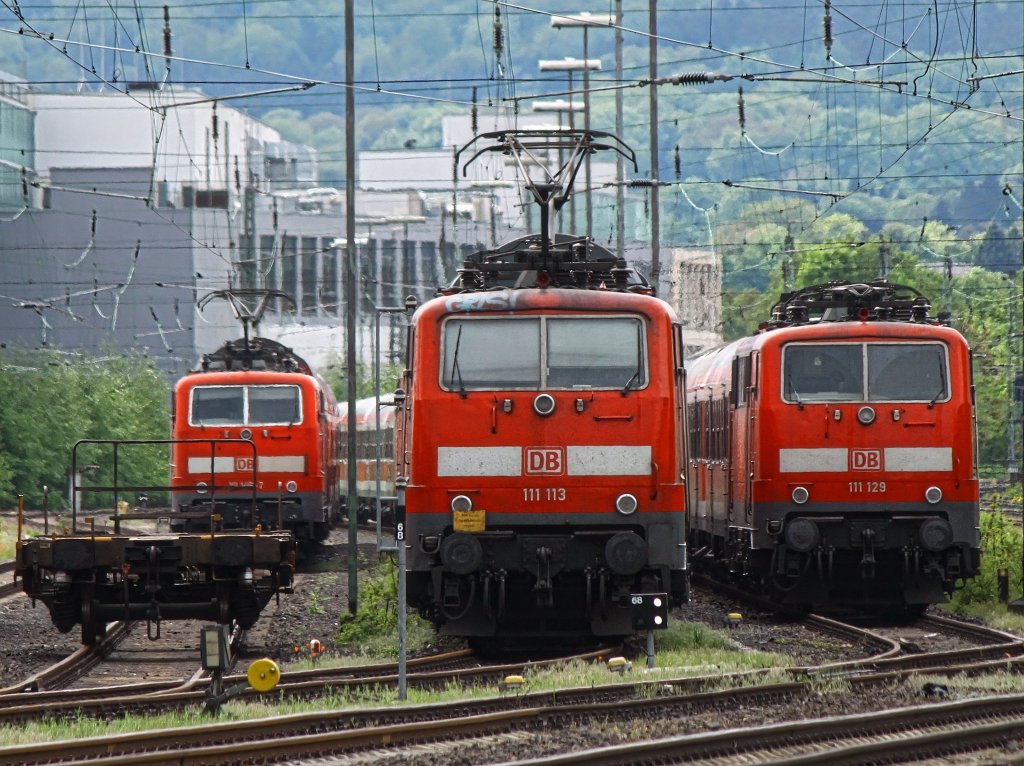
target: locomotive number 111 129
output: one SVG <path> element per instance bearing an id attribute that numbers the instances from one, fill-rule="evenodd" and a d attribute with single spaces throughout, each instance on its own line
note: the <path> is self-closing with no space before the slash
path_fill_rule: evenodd
<path id="1" fill-rule="evenodd" d="M 849 481 L 848 488 L 851 493 L 886 493 L 886 483 L 875 481 Z"/>

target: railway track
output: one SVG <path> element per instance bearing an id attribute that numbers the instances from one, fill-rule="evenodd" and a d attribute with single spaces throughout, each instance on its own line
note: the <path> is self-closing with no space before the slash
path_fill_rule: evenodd
<path id="1" fill-rule="evenodd" d="M 206 689 L 210 683 L 209 674 L 199 666 L 198 627 L 189 623 L 183 624 L 170 639 L 178 646 L 151 643 L 137 624 L 117 622 L 109 626 L 105 638 L 94 646 L 84 646 L 56 663 L 11 686 L 0 690 L 0 721 L 4 716 L 3 710 L 25 708 L 27 699 L 37 709 L 58 711 L 78 705 L 86 705 L 91 701 L 164 694 L 198 688 Z M 244 635 L 243 631 L 236 629 L 229 638 L 234 660 L 238 655 L 238 647 Z"/>
<path id="2" fill-rule="evenodd" d="M 796 728 L 790 723 L 767 726 L 735 728 L 709 734 L 692 735 L 574 753 L 547 758 L 516 761 L 517 766 L 636 766 L 699 762 L 707 766 L 770 762 L 774 766 L 795 766 L 799 764 L 819 764 L 860 766 L 871 763 L 913 763 L 953 754 L 960 754 L 1010 745 L 1019 749 L 1020 723 L 1024 710 L 1024 695 L 1011 695 L 883 711 L 877 713 L 804 721 Z"/>
<path id="3" fill-rule="evenodd" d="M 728 676 L 670 678 L 583 688 L 499 696 L 433 705 L 321 711 L 262 720 L 60 743 L 51 750 L 46 744 L 23 748 L 0 748 L 0 765 L 21 763 L 30 751 L 38 764 L 65 761 L 107 765 L 170 763 L 247 763 L 260 759 L 294 759 L 388 747 L 389 763 L 415 763 L 425 741 L 441 748 L 454 742 L 470 743 L 505 737 L 511 730 L 528 739 L 564 729 L 584 729 L 597 721 L 616 721 L 628 731 L 631 722 L 685 720 L 703 713 L 720 716 L 720 711 L 788 704 L 795 700 L 813 699 L 823 678 L 837 679 L 862 695 L 911 678 L 923 667 L 933 674 L 981 673 L 995 668 L 1014 673 L 1024 671 L 1024 639 L 1012 636 L 1009 641 L 993 642 L 1009 636 L 983 627 L 954 628 L 975 634 L 980 647 L 963 647 L 957 656 L 945 651 L 923 661 L 922 655 L 894 655 L 891 648 L 846 667 L 790 668 L 791 681 L 772 683 L 754 678 L 767 673 L 753 672 Z M 716 741 L 724 753 L 732 733 L 691 735 L 665 745 L 685 748 Z M 604 756 L 592 753 L 578 763 L 645 763 L 648 753 L 604 750 L 620 760 L 599 760 Z M 884 711 L 875 727 L 882 733 L 909 727 L 896 711 Z M 201 704 L 202 694 L 193 691 L 188 695 L 166 695 L 164 702 L 180 706 Z M 764 737 L 750 736 L 750 746 L 773 746 L 773 728 L 766 727 Z M 1019 716 L 1024 709 L 1024 695 L 1005 706 L 1004 715 Z M 307 680 L 290 688 L 287 677 L 279 687 L 286 698 L 298 693 Z M 669 757 L 655 748 L 651 758 L 693 759 L 693 749 Z M 134 711 L 149 710 L 153 701 L 134 698 Z M 927 717 L 937 706 L 928 704 L 911 717 Z M 994 649 L 998 657 L 979 659 L 978 649 Z M 828 629 L 857 633 L 858 627 L 828 625 Z M 960 703 L 948 703 L 948 715 L 955 715 Z M 324 691 L 324 679 L 309 680 Z M 377 683 L 387 683 L 387 675 L 378 676 Z M 793 731 L 791 725 L 778 727 L 780 731 Z M 937 726 L 945 726 L 950 719 L 942 718 Z M 90 715 L 87 705 L 80 714 Z"/>
<path id="4" fill-rule="evenodd" d="M 140 683 L 112 687 L 80 689 L 0 696 L 0 724 L 17 724 L 45 718 L 115 717 L 127 714 L 156 713 L 201 706 L 205 703 L 210 682 L 207 677 L 197 677 L 184 684 L 176 684 L 168 682 Z M 607 654 L 607 649 L 596 652 L 525 663 L 481 665 L 468 649 L 409 660 L 407 682 L 411 689 L 438 689 L 450 686 L 495 686 L 508 676 L 562 663 L 568 660 L 593 661 Z M 398 687 L 397 664 L 383 663 L 369 666 L 329 668 L 286 672 L 274 690 L 276 698 L 289 700 L 312 699 L 344 693 L 355 699 L 375 694 L 380 687 Z M 224 676 L 224 685 L 228 687 L 245 682 L 244 674 Z M 260 693 L 248 688 L 241 697 L 255 700 Z"/>
<path id="5" fill-rule="evenodd" d="M 21 592 L 20 584 L 14 581 L 15 560 L 9 560 L 0 562 L 0 601 L 11 597 Z"/>

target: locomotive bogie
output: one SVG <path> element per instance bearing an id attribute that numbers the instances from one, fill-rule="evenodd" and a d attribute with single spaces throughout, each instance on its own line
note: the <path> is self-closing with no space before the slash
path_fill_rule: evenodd
<path id="1" fill-rule="evenodd" d="M 424 615 L 438 623 L 442 634 L 469 636 L 529 636 L 587 632 L 596 636 L 623 636 L 633 632 L 629 595 L 639 592 L 667 592 L 675 606 L 685 601 L 684 557 L 674 519 L 643 519 L 632 525 L 610 524 L 566 514 L 553 515 L 534 526 L 491 519 L 495 531 L 473 532 L 455 531 L 448 515 L 438 514 L 436 519 L 419 519 L 417 539 L 412 540 L 410 598 L 421 606 Z"/>

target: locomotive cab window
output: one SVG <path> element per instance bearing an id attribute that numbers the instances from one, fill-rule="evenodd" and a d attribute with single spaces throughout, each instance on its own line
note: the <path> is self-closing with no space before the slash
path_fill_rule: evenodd
<path id="1" fill-rule="evenodd" d="M 877 401 L 909 402 L 918 401 L 936 402 L 949 399 L 949 377 L 945 346 L 940 343 L 796 343 L 785 346 L 783 352 L 782 384 L 783 400 L 791 403 Z"/>
<path id="2" fill-rule="evenodd" d="M 868 372 L 868 401 L 946 401 L 949 397 L 949 376 L 944 345 L 937 343 L 894 343 L 890 344 L 867 344 Z"/>
<path id="3" fill-rule="evenodd" d="M 246 425 L 296 424 L 302 422 L 300 387 L 291 385 L 249 386 L 222 386 L 198 386 L 192 390 L 189 417 L 189 424 L 196 426 Z"/>
<path id="4" fill-rule="evenodd" d="M 440 383 L 447 390 L 536 389 L 635 389 L 646 387 L 648 375 L 642 322 L 637 317 L 578 316 L 562 317 L 451 319 L 445 323 L 443 365 Z M 503 338 L 499 345 L 494 338 Z"/>

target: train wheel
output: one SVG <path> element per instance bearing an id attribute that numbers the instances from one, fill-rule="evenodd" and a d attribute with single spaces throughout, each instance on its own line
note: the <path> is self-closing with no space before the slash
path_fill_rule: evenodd
<path id="1" fill-rule="evenodd" d="M 239 590 L 234 593 L 231 600 L 231 617 L 244 629 L 250 629 L 256 624 L 261 612 L 261 608 L 257 594 L 252 590 Z"/>
<path id="2" fill-rule="evenodd" d="M 51 619 L 55 627 L 62 633 L 69 633 L 75 626 L 78 622 L 78 607 L 72 598 L 70 593 L 60 593 L 54 599 L 50 606 Z"/>
<path id="3" fill-rule="evenodd" d="M 81 640 L 84 645 L 93 646 L 106 636 L 106 622 L 99 619 L 93 614 L 93 602 L 91 590 L 86 590 L 82 593 L 81 616 Z"/>

